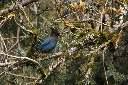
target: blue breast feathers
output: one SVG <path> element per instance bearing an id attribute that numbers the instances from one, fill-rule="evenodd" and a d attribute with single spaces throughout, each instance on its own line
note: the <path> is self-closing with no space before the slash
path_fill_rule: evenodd
<path id="1" fill-rule="evenodd" d="M 57 43 L 58 40 L 57 37 L 50 37 L 48 38 L 43 42 L 42 43 L 39 47 L 38 50 L 39 53 L 48 53 L 52 51 L 55 47 Z"/>

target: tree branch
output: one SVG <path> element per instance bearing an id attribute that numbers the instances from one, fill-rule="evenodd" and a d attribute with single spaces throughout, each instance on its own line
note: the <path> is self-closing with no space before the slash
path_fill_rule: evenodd
<path id="1" fill-rule="evenodd" d="M 4 14 L 6 14 L 10 13 L 14 11 L 20 6 L 24 7 L 25 6 L 26 6 L 31 3 L 39 1 L 37 0 L 22 0 L 22 1 L 21 5 L 19 2 L 15 4 L 13 4 L 10 6 L 9 7 L 9 8 L 4 9 L 0 11 L 0 16 Z"/>
<path id="2" fill-rule="evenodd" d="M 38 62 L 30 58 L 26 57 L 22 57 L 10 55 L 3 52 L 0 52 L 0 55 L 4 55 L 10 57 L 20 59 L 25 59 L 33 62 L 39 65 L 40 66 L 41 66 Z"/>
<path id="3" fill-rule="evenodd" d="M 13 76 L 25 78 L 38 80 L 40 78 L 26 76 L 22 75 L 18 75 L 10 72 L 5 72 L 8 74 Z"/>

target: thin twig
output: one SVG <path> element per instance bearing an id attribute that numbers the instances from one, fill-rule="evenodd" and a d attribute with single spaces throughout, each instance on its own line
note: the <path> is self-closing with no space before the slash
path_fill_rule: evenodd
<path id="1" fill-rule="evenodd" d="M 15 43 L 8 51 L 8 52 L 17 45 L 18 45 L 18 48 L 20 48 L 19 38 L 20 34 L 19 36 L 20 32 L 20 27 L 22 25 L 23 19 L 21 16 L 20 26 L 19 27 L 18 25 L 17 34 L 17 39 Z M 15 21 L 16 21 L 16 20 L 15 19 Z"/>
<path id="2" fill-rule="evenodd" d="M 1 34 L 0 33 L 0 37 L 4 47 L 6 52 L 7 52 L 7 47 Z"/>

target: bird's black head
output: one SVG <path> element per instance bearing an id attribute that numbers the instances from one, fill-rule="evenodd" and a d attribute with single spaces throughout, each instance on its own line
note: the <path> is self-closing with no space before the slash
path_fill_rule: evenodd
<path id="1" fill-rule="evenodd" d="M 54 28 L 50 28 L 52 31 L 50 36 L 56 36 L 56 37 L 60 36 L 60 31 L 59 33 L 58 29 Z"/>

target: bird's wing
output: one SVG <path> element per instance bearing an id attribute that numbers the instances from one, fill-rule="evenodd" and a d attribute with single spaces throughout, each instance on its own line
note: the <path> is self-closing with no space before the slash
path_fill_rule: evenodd
<path id="1" fill-rule="evenodd" d="M 39 47 L 39 49 L 41 49 L 45 46 L 49 44 L 51 41 L 49 40 L 45 40 Z"/>

